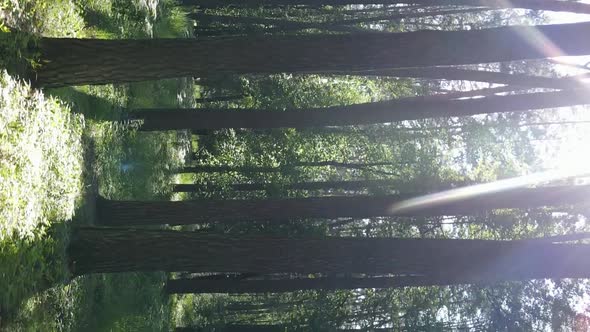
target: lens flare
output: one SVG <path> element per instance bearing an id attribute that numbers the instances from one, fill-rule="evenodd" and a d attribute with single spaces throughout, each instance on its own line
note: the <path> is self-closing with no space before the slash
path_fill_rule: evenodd
<path id="1" fill-rule="evenodd" d="M 422 209 L 434 207 L 440 205 L 452 203 L 479 196 L 526 187 L 532 186 L 547 182 L 590 175 L 590 170 L 586 167 L 585 169 L 579 168 L 577 169 L 570 167 L 562 169 L 536 173 L 528 175 L 481 184 L 464 187 L 427 195 L 402 201 L 392 206 L 390 212 L 393 214 L 407 213 Z"/>
<path id="2" fill-rule="evenodd" d="M 524 187 L 532 186 L 547 182 L 583 176 L 588 176 L 590 172 L 587 162 L 583 162 L 575 163 L 573 162 L 568 165 L 556 170 L 547 171 L 493 182 L 454 189 L 427 195 L 403 201 L 391 207 L 391 213 L 407 213 L 419 209 L 437 206 L 437 205 L 450 203 L 491 193 L 501 192 Z M 532 26 L 520 33 L 524 42 L 528 43 L 550 58 L 568 56 L 559 47 L 543 34 L 536 27 Z M 588 75 L 581 75 L 570 77 L 580 83 L 580 88 L 587 88 L 585 81 Z M 504 1 L 506 5 L 509 5 L 510 1 Z"/>

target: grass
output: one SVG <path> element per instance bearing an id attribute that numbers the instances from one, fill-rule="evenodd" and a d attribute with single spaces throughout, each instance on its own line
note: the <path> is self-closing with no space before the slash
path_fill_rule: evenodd
<path id="1" fill-rule="evenodd" d="M 160 292 L 166 275 L 162 273 L 95 274 L 69 280 L 65 254 L 70 228 L 76 225 L 94 223 L 93 202 L 96 194 L 115 199 L 165 199 L 170 197 L 171 169 L 178 167 L 187 151 L 185 139 L 173 132 L 161 133 L 140 133 L 122 124 L 102 121 L 120 118 L 123 110 L 129 107 L 177 107 L 192 102 L 192 81 L 182 79 L 115 85 L 70 87 L 40 92 L 30 88 L 26 82 L 2 72 L 0 78 L 0 279 L 0 330 L 13 331 L 168 331 L 171 318 L 171 300 Z M 0 0 L 0 29 L 10 27 L 38 35 L 60 37 L 122 38 L 177 37 L 186 35 L 186 23 L 182 11 L 174 7 L 174 1 L 68 0 L 45 1 L 31 0 Z"/>

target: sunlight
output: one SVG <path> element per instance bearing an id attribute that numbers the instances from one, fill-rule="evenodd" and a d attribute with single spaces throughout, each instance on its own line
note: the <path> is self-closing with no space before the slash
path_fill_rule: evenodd
<path id="1" fill-rule="evenodd" d="M 444 191 L 406 200 L 398 203 L 392 206 L 390 211 L 394 214 L 401 213 L 408 213 L 414 210 L 433 207 L 438 205 L 451 203 L 474 197 L 480 196 L 492 193 L 530 186 L 547 182 L 582 176 L 590 174 L 590 166 L 586 163 L 573 163 L 558 170 L 554 170 L 501 180 L 488 183 L 475 185 L 454 189 Z"/>
<path id="2" fill-rule="evenodd" d="M 584 125 L 586 118 L 582 113 L 575 113 L 575 109 L 569 109 L 573 114 L 564 117 L 570 120 L 581 121 L 578 125 L 570 126 L 558 126 L 560 131 L 558 143 L 553 146 L 545 146 L 541 143 L 539 148 L 556 150 L 554 153 L 546 153 L 543 163 L 547 171 L 535 173 L 518 177 L 439 192 L 403 201 L 391 207 L 391 213 L 407 213 L 414 210 L 450 203 L 482 195 L 519 188 L 532 186 L 558 180 L 577 178 L 590 175 L 590 154 L 585 151 L 585 147 L 590 141 L 590 130 Z M 524 40 L 551 58 L 565 58 L 566 54 L 534 26 L 522 34 Z M 590 15 L 577 15 L 569 13 L 563 13 L 557 14 L 553 13 L 548 16 L 551 21 L 560 21 L 566 17 L 575 16 L 581 21 L 590 19 Z M 584 75 L 573 78 L 580 82 L 580 88 L 589 89 Z"/>

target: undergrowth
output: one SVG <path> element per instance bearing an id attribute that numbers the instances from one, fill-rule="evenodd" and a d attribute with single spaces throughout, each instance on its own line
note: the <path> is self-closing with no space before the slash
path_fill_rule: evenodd
<path id="1" fill-rule="evenodd" d="M 5 311 L 10 310 L 33 291 L 45 288 L 66 278 L 61 251 L 63 243 L 48 234 L 49 227 L 57 220 L 67 220 L 73 216 L 76 204 L 82 191 L 82 132 L 85 126 L 82 116 L 71 113 L 69 107 L 53 97 L 48 98 L 38 91 L 33 90 L 25 83 L 2 72 L 0 78 L 0 273 L 4 282 L 0 283 L 0 305 Z"/>
<path id="2" fill-rule="evenodd" d="M 167 275 L 160 273 L 96 274 L 70 279 L 66 264 L 65 250 L 70 227 L 93 223 L 92 203 L 96 193 L 115 199 L 168 199 L 173 168 L 178 168 L 186 152 L 175 132 L 159 133 L 138 132 L 117 122 L 105 121 L 118 119 L 127 107 L 179 106 L 191 101 L 192 80 L 177 79 L 131 84 L 72 87 L 40 91 L 33 89 L 24 81 L 2 71 L 0 88 L 0 328 L 9 331 L 160 331 L 169 329 L 171 300 L 160 291 Z M 188 25 L 185 16 L 173 0 L 59 0 L 51 1 L 29 0 L 0 0 L 0 28 L 6 34 L 21 31 L 28 37 L 22 40 L 7 39 L 0 66 L 11 66 L 7 61 L 23 58 L 34 66 L 34 60 L 19 52 L 38 36 L 90 38 L 186 37 Z"/>

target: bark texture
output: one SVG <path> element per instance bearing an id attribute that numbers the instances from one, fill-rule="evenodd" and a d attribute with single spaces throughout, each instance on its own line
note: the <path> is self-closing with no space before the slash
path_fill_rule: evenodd
<path id="1" fill-rule="evenodd" d="M 174 332 L 288 332 L 292 332 L 296 331 L 303 332 L 313 331 L 313 329 L 309 327 L 302 327 L 294 329 L 292 326 L 290 327 L 283 325 L 245 325 L 241 324 L 237 325 L 231 324 L 231 325 L 212 327 L 208 327 L 204 328 L 200 327 L 176 327 Z M 368 329 L 344 329 L 328 330 L 331 332 L 397 332 L 397 330 L 390 328 L 370 328 Z"/>
<path id="2" fill-rule="evenodd" d="M 415 276 L 417 277 L 378 277 L 356 278 L 337 278 L 337 277 L 289 279 L 275 280 L 240 280 L 236 279 L 214 280 L 190 279 L 177 279 L 169 280 L 165 287 L 166 292 L 170 294 L 211 293 L 230 293 L 234 294 L 255 293 L 280 293 L 307 290 L 338 290 L 370 288 L 398 288 L 414 286 L 421 286 L 444 285 L 450 284 L 448 280 L 437 280 L 430 278 Z"/>
<path id="3" fill-rule="evenodd" d="M 279 273 L 350 273 L 416 275 L 443 280 L 458 280 L 474 283 L 545 278 L 590 278 L 590 245 L 554 244 L 541 241 L 499 241 L 477 240 L 362 238 L 296 238 L 244 237 L 226 235 L 203 235 L 193 232 L 136 229 L 80 228 L 73 235 L 68 252 L 71 271 L 74 275 L 109 272 L 150 271 L 227 272 L 268 274 Z"/>
<path id="4" fill-rule="evenodd" d="M 415 4 L 429 6 L 440 6 L 444 5 L 461 6 L 481 6 L 493 8 L 521 8 L 525 9 L 580 13 L 590 14 L 590 5 L 586 3 L 582 3 L 574 1 L 532 0 L 513 0 L 509 1 L 497 0 L 322 0 L 321 5 L 339 5 L 362 4 Z M 212 8 L 229 6 L 248 7 L 271 6 L 302 5 L 317 5 L 317 0 L 242 0 L 238 1 L 234 0 L 181 0 L 182 5 L 195 5 L 206 8 Z"/>
<path id="5" fill-rule="evenodd" d="M 411 194 L 403 194 L 384 196 L 355 196 L 351 197 L 337 196 L 288 199 L 250 200 L 205 200 L 183 201 L 119 201 L 100 199 L 97 205 L 98 219 L 102 224 L 119 226 L 132 225 L 157 225 L 166 224 L 175 225 L 218 222 L 263 221 L 283 222 L 296 218 L 323 218 L 389 216 L 469 215 L 496 209 L 517 208 L 525 209 L 534 207 L 571 205 L 585 202 L 590 195 L 590 185 L 582 186 L 562 186 L 516 189 L 473 195 L 437 195 L 430 199 Z M 421 198 L 416 205 L 410 204 L 412 198 Z"/>
<path id="6" fill-rule="evenodd" d="M 286 326 L 278 325 L 235 325 L 234 324 L 230 325 L 213 327 L 176 327 L 174 332 L 283 332 L 287 331 Z"/>
<path id="7" fill-rule="evenodd" d="M 542 34 L 565 55 L 585 55 L 590 53 L 590 45 L 586 39 L 590 32 L 590 23 L 581 23 L 530 27 L 524 26 L 504 27 L 491 29 L 462 31 L 423 31 L 403 33 L 368 33 L 332 35 L 260 36 L 228 38 L 213 40 L 177 39 L 123 40 L 41 38 L 39 42 L 42 64 L 37 73 L 36 84 L 43 86 L 55 86 L 125 82 L 187 76 L 205 77 L 214 73 L 257 73 L 351 71 L 481 63 L 552 57 L 557 55 L 527 40 L 527 36 Z"/>
<path id="8" fill-rule="evenodd" d="M 132 118 L 144 120 L 140 130 L 150 131 L 186 129 L 255 128 L 297 128 L 335 126 L 360 125 L 441 117 L 464 116 L 501 112 L 521 112 L 530 110 L 562 107 L 586 104 L 590 103 L 590 94 L 585 90 L 562 91 L 502 96 L 491 96 L 484 98 L 456 100 L 422 97 L 405 98 L 388 101 L 324 108 L 277 111 L 273 110 L 203 109 L 157 109 L 137 110 L 132 113 Z"/>
<path id="9" fill-rule="evenodd" d="M 303 182 L 280 185 L 265 183 L 241 183 L 231 185 L 231 189 L 239 191 L 256 191 L 269 190 L 275 188 L 282 188 L 290 190 L 328 190 L 332 189 L 355 190 L 360 190 L 369 188 L 390 187 L 394 187 L 400 185 L 407 185 L 407 182 L 396 180 L 366 180 L 362 181 L 333 181 L 311 182 Z M 203 189 L 203 186 L 192 184 L 177 184 L 173 185 L 173 192 L 195 192 Z"/>
<path id="10" fill-rule="evenodd" d="M 329 160 L 327 161 L 305 162 L 291 162 L 293 163 L 277 166 L 235 166 L 221 165 L 217 166 L 213 165 L 200 165 L 184 167 L 181 171 L 181 173 L 201 173 L 230 172 L 253 173 L 268 173 L 286 171 L 296 167 L 319 167 L 328 166 L 353 169 L 365 169 L 376 166 L 392 166 L 397 165 L 400 163 L 392 162 L 380 162 L 358 163 L 342 162 Z"/>
<path id="11" fill-rule="evenodd" d="M 558 78 L 527 75 L 521 74 L 512 74 L 497 72 L 478 70 L 474 70 L 446 67 L 433 67 L 429 68 L 419 68 L 380 70 L 353 72 L 331 73 L 334 74 L 349 75 L 415 78 L 450 80 L 459 80 L 492 83 L 531 88 L 573 89 L 584 87 L 585 85 L 579 82 L 580 77 Z"/>
<path id="12" fill-rule="evenodd" d="M 243 99 L 246 95 L 229 95 L 227 96 L 217 96 L 201 98 L 197 98 L 196 97 L 195 102 L 200 103 L 221 102 L 227 101 L 231 101 Z"/>
<path id="13" fill-rule="evenodd" d="M 352 32 L 362 30 L 351 26 L 362 23 L 385 21 L 397 21 L 405 19 L 444 15 L 450 15 L 477 12 L 483 10 L 480 8 L 469 8 L 467 9 L 442 10 L 402 13 L 398 14 L 390 13 L 378 16 L 349 19 L 330 20 L 323 22 L 305 22 L 273 18 L 243 17 L 224 15 L 215 15 L 200 13 L 195 13 L 188 15 L 192 18 L 201 22 L 203 26 L 196 29 L 197 33 L 202 32 L 206 34 L 209 29 L 231 32 L 235 27 L 235 25 L 247 25 L 241 33 L 248 33 L 253 30 L 253 26 L 259 25 L 267 27 L 266 31 L 288 31 L 310 29 L 314 29 L 328 31 L 335 31 Z M 209 27 L 213 23 L 231 25 L 231 27 Z"/>

